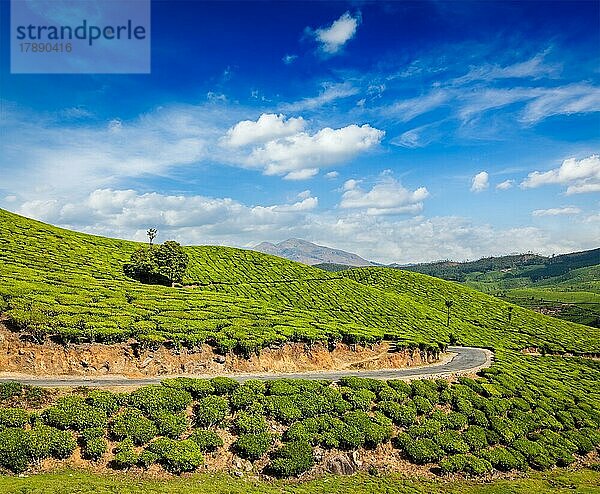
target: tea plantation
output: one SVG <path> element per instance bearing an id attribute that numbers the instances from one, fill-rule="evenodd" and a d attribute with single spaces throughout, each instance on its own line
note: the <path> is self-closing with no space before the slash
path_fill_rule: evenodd
<path id="1" fill-rule="evenodd" d="M 122 267 L 139 244 L 65 231 L 0 210 L 0 310 L 9 327 L 43 343 L 48 337 L 65 343 L 87 341 L 104 343 L 134 339 L 146 345 L 212 345 L 220 351 L 249 355 L 270 344 L 287 341 L 369 343 L 385 339 L 436 351 L 451 342 L 495 349 L 496 362 L 476 379 L 413 381 L 382 381 L 349 377 L 337 382 L 286 380 L 237 382 L 223 377 L 209 380 L 175 378 L 128 393 L 81 389 L 60 396 L 14 383 L 0 386 L 0 467 L 19 473 L 49 458 L 61 460 L 80 455 L 85 461 L 115 469 L 163 469 L 174 474 L 195 471 L 229 451 L 253 463 L 253 470 L 275 477 L 294 477 L 309 471 L 330 454 L 353 451 L 386 451 L 389 458 L 422 465 L 440 475 L 487 476 L 494 472 L 542 470 L 570 465 L 595 456 L 600 446 L 600 362 L 587 356 L 600 353 L 600 330 L 547 317 L 499 300 L 463 286 L 424 275 L 383 268 L 366 268 L 330 273 L 252 251 L 218 247 L 186 247 L 190 262 L 182 288 L 145 285 L 124 276 Z M 545 356 L 526 356 L 520 351 L 527 347 L 538 347 Z"/>

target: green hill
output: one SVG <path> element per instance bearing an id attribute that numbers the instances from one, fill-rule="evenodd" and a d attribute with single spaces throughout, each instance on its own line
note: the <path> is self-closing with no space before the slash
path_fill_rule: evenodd
<path id="1" fill-rule="evenodd" d="M 175 378 L 125 394 L 78 388 L 63 396 L 15 383 L 0 384 L 0 467 L 19 473 L 45 458 L 68 459 L 80 443 L 83 457 L 93 460 L 109 457 L 111 467 L 145 469 L 156 463 L 174 473 L 197 469 L 204 461 L 204 454 L 221 455 L 225 446 L 277 476 L 295 476 L 313 466 L 313 447 L 363 452 L 383 445 L 381 451 L 444 474 L 489 475 L 492 471 L 542 470 L 589 460 L 600 451 L 600 362 L 587 356 L 551 355 L 555 352 L 600 353 L 600 330 L 537 314 L 454 282 L 396 269 L 371 267 L 332 273 L 251 251 L 219 247 L 186 247 L 190 260 L 183 288 L 145 285 L 124 276 L 122 267 L 139 244 L 91 236 L 60 229 L 0 210 L 0 312 L 11 327 L 40 342 L 46 340 L 111 342 L 132 338 L 142 343 L 194 346 L 206 342 L 222 350 L 248 354 L 272 343 L 288 341 L 339 341 L 367 343 L 385 338 L 434 350 L 450 342 L 494 348 L 495 365 L 482 371 L 478 380 L 462 377 L 450 384 L 446 380 L 390 381 L 345 377 L 338 382 L 283 379 L 266 382 L 254 380 L 241 385 L 227 378 L 199 379 Z M 226 429 L 236 439 L 230 448 L 218 436 Z M 520 350 L 534 346 L 547 355 L 525 355 Z M 447 303 L 451 300 L 450 322 L 447 326 Z"/>
<path id="2" fill-rule="evenodd" d="M 18 329 L 41 341 L 48 336 L 64 342 L 77 341 L 115 342 L 131 338 L 150 343 L 169 342 L 191 346 L 208 343 L 223 351 L 234 350 L 248 354 L 270 344 L 287 341 L 368 343 L 386 339 L 436 348 L 454 339 L 462 343 L 519 350 L 531 346 L 545 346 L 554 351 L 600 352 L 600 333 L 571 323 L 560 321 L 514 306 L 509 323 L 509 304 L 460 285 L 419 274 L 387 268 L 367 268 L 331 273 L 276 257 L 251 251 L 224 247 L 185 247 L 190 259 L 183 288 L 145 285 L 126 277 L 122 267 L 139 244 L 67 231 L 0 210 L 0 246 L 2 311 Z M 446 325 L 446 300 L 453 300 L 450 327 Z"/>

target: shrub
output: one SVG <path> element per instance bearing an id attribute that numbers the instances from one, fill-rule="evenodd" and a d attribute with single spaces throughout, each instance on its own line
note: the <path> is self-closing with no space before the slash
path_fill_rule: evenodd
<path id="1" fill-rule="evenodd" d="M 475 476 L 479 476 L 491 472 L 492 466 L 490 462 L 484 459 L 476 457 L 471 455 L 467 455 L 468 459 L 466 464 L 463 470 L 464 472 Z"/>
<path id="2" fill-rule="evenodd" d="M 368 389 L 359 388 L 357 389 L 347 388 L 342 391 L 343 398 L 351 405 L 353 409 L 368 411 L 371 407 L 371 403 L 376 400 L 376 394 Z"/>
<path id="3" fill-rule="evenodd" d="M 471 414 L 468 419 L 469 423 L 485 428 L 489 428 L 489 421 L 487 417 L 483 411 L 479 410 L 474 410 Z"/>
<path id="4" fill-rule="evenodd" d="M 147 449 L 143 450 L 138 457 L 138 465 L 144 469 L 148 469 L 152 464 L 157 463 L 160 459 L 159 455 Z"/>
<path id="5" fill-rule="evenodd" d="M 458 454 L 447 457 L 439 462 L 440 470 L 442 474 L 454 473 L 463 471 L 468 461 L 468 455 L 464 454 Z"/>
<path id="6" fill-rule="evenodd" d="M 106 452 L 108 447 L 106 441 L 101 437 L 93 437 L 85 442 L 82 448 L 82 454 L 83 458 L 95 461 L 99 460 Z"/>
<path id="7" fill-rule="evenodd" d="M 14 381 L 9 381 L 11 382 L 0 383 L 0 400 L 4 401 L 17 396 L 20 396 L 23 390 L 23 386 L 21 383 Z"/>
<path id="8" fill-rule="evenodd" d="M 530 466 L 539 470 L 549 469 L 554 463 L 545 447 L 540 443 L 528 440 L 529 439 L 518 439 L 512 443 L 511 447 L 523 455 L 527 460 Z"/>
<path id="9" fill-rule="evenodd" d="M 187 438 L 197 443 L 201 451 L 206 452 L 211 452 L 223 446 L 223 441 L 217 433 L 211 430 L 197 429 Z"/>
<path id="10" fill-rule="evenodd" d="M 103 437 L 105 432 L 105 429 L 100 427 L 94 427 L 96 428 L 83 429 L 85 430 L 81 431 L 80 435 L 83 441 L 86 442 L 92 439 Z"/>
<path id="11" fill-rule="evenodd" d="M 467 444 L 468 444 L 471 451 L 475 452 L 487 447 L 488 445 L 485 429 L 475 425 L 470 426 L 463 432 L 462 437 Z"/>
<path id="12" fill-rule="evenodd" d="M 215 394 L 220 395 L 228 395 L 237 389 L 240 385 L 237 381 L 231 378 L 227 377 L 220 376 L 211 379 L 210 382 L 212 385 Z"/>
<path id="13" fill-rule="evenodd" d="M 16 473 L 20 473 L 27 469 L 30 461 L 29 442 L 29 433 L 20 428 L 6 428 L 0 431 L 0 465 L 3 467 Z"/>
<path id="14" fill-rule="evenodd" d="M 251 405 L 257 403 L 261 403 L 264 399 L 264 383 L 262 388 L 254 384 L 253 381 L 247 381 L 236 389 L 231 395 L 230 402 L 233 409 L 238 410 L 245 409 Z"/>
<path id="15" fill-rule="evenodd" d="M 129 401 L 130 405 L 147 413 L 158 412 L 162 411 L 179 412 L 185 410 L 192 400 L 190 393 L 184 390 L 160 385 L 152 385 L 139 388 L 130 394 Z"/>
<path id="16" fill-rule="evenodd" d="M 466 417 L 462 414 L 458 412 L 449 412 L 447 415 L 447 427 L 451 429 L 460 430 L 467 426 L 468 421 Z"/>
<path id="17" fill-rule="evenodd" d="M 290 423 L 302 418 L 303 414 L 302 410 L 296 405 L 294 400 L 288 396 L 266 396 L 265 406 L 269 409 L 269 414 L 282 423 Z"/>
<path id="18" fill-rule="evenodd" d="M 95 408 L 87 404 L 81 396 L 66 396 L 58 399 L 54 406 L 47 408 L 42 414 L 42 420 L 48 425 L 61 429 L 71 428 L 77 430 L 81 430 L 93 427 L 106 427 L 107 418 L 106 411 Z"/>
<path id="19" fill-rule="evenodd" d="M 67 458 L 72 454 L 76 447 L 76 442 L 71 433 L 43 425 L 38 425 L 29 431 L 29 436 L 28 453 L 31 460 L 36 461 L 52 456 L 58 459 L 63 459 Z"/>
<path id="20" fill-rule="evenodd" d="M 160 461 L 164 468 L 168 471 L 175 474 L 179 474 L 183 472 L 188 472 L 196 470 L 204 461 L 204 457 L 200 448 L 193 440 L 183 440 L 181 441 L 173 441 L 170 447 L 162 457 Z"/>
<path id="21" fill-rule="evenodd" d="M 29 419 L 28 413 L 24 410 L 19 408 L 0 408 L 0 428 L 7 427 L 20 428 L 24 427 L 27 423 Z"/>
<path id="22" fill-rule="evenodd" d="M 263 456 L 272 445 L 274 438 L 272 434 L 262 432 L 264 433 L 252 434 L 240 434 L 233 445 L 234 449 L 241 457 L 253 460 L 257 460 Z"/>
<path id="23" fill-rule="evenodd" d="M 86 403 L 96 408 L 100 408 L 109 416 L 117 412 L 119 408 L 119 400 L 115 394 L 107 391 L 99 390 L 93 390 L 88 393 L 86 399 Z"/>
<path id="24" fill-rule="evenodd" d="M 266 432 L 268 428 L 265 418 L 261 415 L 253 415 L 243 411 L 237 413 L 234 423 L 236 429 L 239 434 L 257 434 Z"/>
<path id="25" fill-rule="evenodd" d="M 403 448 L 409 458 L 413 463 L 424 464 L 438 461 L 443 455 L 443 453 L 439 446 L 432 440 L 427 438 L 419 439 L 412 441 L 407 441 L 403 444 Z"/>
<path id="26" fill-rule="evenodd" d="M 469 447 L 466 442 L 462 439 L 461 434 L 454 430 L 449 430 L 441 433 L 435 436 L 434 440 L 445 452 L 450 453 L 465 453 L 469 452 Z"/>
<path id="27" fill-rule="evenodd" d="M 196 399 L 205 397 L 214 393 L 215 389 L 212 380 L 206 379 L 201 379 L 182 377 L 172 378 L 161 381 L 161 384 L 166 387 L 185 391 L 191 394 Z"/>
<path id="28" fill-rule="evenodd" d="M 387 384 L 382 381 L 371 378 L 364 378 L 352 376 L 345 376 L 340 379 L 339 382 L 342 386 L 348 387 L 356 390 L 360 389 L 364 389 L 376 392 Z"/>
<path id="29" fill-rule="evenodd" d="M 413 402 L 416 408 L 417 413 L 420 415 L 424 415 L 429 413 L 433 410 L 433 406 L 430 400 L 424 397 L 420 396 L 413 397 Z"/>
<path id="30" fill-rule="evenodd" d="M 412 389 L 410 385 L 410 384 L 400 380 L 388 380 L 387 385 L 399 392 L 400 392 L 408 396 L 412 395 Z"/>
<path id="31" fill-rule="evenodd" d="M 200 399 L 194 408 L 195 422 L 198 425 L 202 427 L 216 425 L 221 423 L 229 413 L 229 406 L 226 398 L 219 396 L 207 396 L 207 397 Z"/>
<path id="32" fill-rule="evenodd" d="M 115 455 L 112 461 L 112 467 L 119 469 L 126 469 L 131 467 L 135 465 L 138 461 L 138 457 L 133 448 L 133 443 L 131 439 L 127 438 L 117 445 L 115 449 Z"/>
<path id="33" fill-rule="evenodd" d="M 583 434 L 579 431 L 567 431 L 563 433 L 566 438 L 574 444 L 577 448 L 577 453 L 585 455 L 595 450 L 594 446 L 590 438 Z"/>
<path id="34" fill-rule="evenodd" d="M 146 443 L 157 435 L 157 428 L 153 421 L 145 417 L 142 412 L 134 408 L 129 408 L 114 417 L 110 424 L 109 429 L 112 436 L 119 440 L 130 438 L 136 444 L 141 445 Z"/>
<path id="35" fill-rule="evenodd" d="M 152 417 L 157 427 L 159 434 L 173 439 L 177 439 L 188 429 L 188 421 L 186 416 L 181 413 L 176 414 L 168 412 L 158 412 Z"/>
<path id="36" fill-rule="evenodd" d="M 509 471 L 515 469 L 522 470 L 526 468 L 526 462 L 523 456 L 515 452 L 503 447 L 494 447 L 496 448 L 485 449 L 479 452 L 479 456 L 489 461 L 493 468 L 502 471 Z"/>
<path id="37" fill-rule="evenodd" d="M 296 476 L 310 469 L 314 464 L 314 459 L 311 445 L 303 441 L 293 441 L 285 444 L 273 454 L 273 459 L 270 465 L 269 470 L 279 477 L 283 477 Z"/>

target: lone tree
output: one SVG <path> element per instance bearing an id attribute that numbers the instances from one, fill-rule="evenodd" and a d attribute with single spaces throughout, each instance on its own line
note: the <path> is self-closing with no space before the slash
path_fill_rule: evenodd
<path id="1" fill-rule="evenodd" d="M 165 242 L 157 249 L 156 256 L 160 274 L 166 277 L 170 283 L 180 283 L 183 279 L 189 259 L 184 250 L 179 243 L 171 240 Z"/>
<path id="2" fill-rule="evenodd" d="M 149 239 L 149 245 L 151 246 L 153 245 L 153 241 L 157 235 L 158 232 L 156 228 L 149 228 L 146 233 Z"/>
<path id="3" fill-rule="evenodd" d="M 152 245 L 139 248 L 131 255 L 130 262 L 124 266 L 124 271 L 126 275 L 136 279 L 144 283 L 169 284 L 178 283 L 182 281 L 189 259 L 182 246 L 178 243 L 174 241 L 166 241 L 157 248 L 153 248 Z"/>
<path id="4" fill-rule="evenodd" d="M 447 309 L 447 327 L 449 327 L 450 323 L 451 308 L 453 305 L 454 304 L 452 300 L 445 300 L 445 305 Z"/>

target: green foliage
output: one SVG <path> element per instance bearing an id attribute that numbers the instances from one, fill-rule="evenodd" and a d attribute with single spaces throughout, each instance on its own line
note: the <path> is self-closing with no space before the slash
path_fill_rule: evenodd
<path id="1" fill-rule="evenodd" d="M 188 421 L 186 415 L 182 413 L 176 413 L 166 412 L 158 412 L 152 415 L 152 418 L 157 426 L 158 434 L 174 439 L 178 439 L 188 429 Z"/>
<path id="2" fill-rule="evenodd" d="M 201 451 L 206 452 L 212 452 L 223 446 L 223 441 L 219 435 L 215 432 L 211 430 L 199 429 L 195 429 L 189 437 L 187 438 L 195 442 L 199 447 Z"/>
<path id="3" fill-rule="evenodd" d="M 219 396 L 209 396 L 200 399 L 194 407 L 194 418 L 195 422 L 198 426 L 205 427 L 220 424 L 225 418 L 229 412 L 229 406 L 226 398 Z"/>
<path id="4" fill-rule="evenodd" d="M 119 407 L 118 397 L 115 394 L 108 391 L 98 390 L 91 390 L 86 397 L 86 403 L 96 408 L 103 410 L 107 416 L 110 416 L 118 411 Z"/>
<path id="5" fill-rule="evenodd" d="M 101 437 L 94 437 L 86 440 L 82 448 L 82 457 L 93 461 L 97 461 L 101 459 L 107 451 L 108 447 L 107 443 L 105 439 Z"/>
<path id="6" fill-rule="evenodd" d="M 140 445 L 145 444 L 157 435 L 157 428 L 153 421 L 144 416 L 140 410 L 133 408 L 128 408 L 112 418 L 109 427 L 110 434 L 118 440 L 131 439 L 135 444 Z"/>
<path id="7" fill-rule="evenodd" d="M 423 438 L 412 441 L 410 440 L 402 444 L 404 450 L 409 459 L 413 462 L 419 464 L 425 464 L 439 461 L 443 455 L 442 449 L 432 440 L 428 438 Z"/>
<path id="8" fill-rule="evenodd" d="M 265 432 L 255 434 L 240 434 L 234 443 L 233 447 L 237 454 L 244 458 L 252 460 L 256 460 L 262 457 L 270 448 L 274 440 L 273 435 Z"/>
<path id="9" fill-rule="evenodd" d="M 239 434 L 257 434 L 266 432 L 268 428 L 267 423 L 264 416 L 249 413 L 242 411 L 237 413 L 234 423 L 236 429 Z"/>
<path id="10" fill-rule="evenodd" d="M 303 441 L 294 441 L 283 444 L 283 446 L 273 453 L 271 462 L 269 466 L 270 471 L 279 477 L 285 477 L 296 476 L 310 469 L 314 464 L 314 459 L 311 445 Z"/>
<path id="11" fill-rule="evenodd" d="M 68 429 L 81 430 L 93 427 L 105 427 L 107 420 L 107 416 L 104 410 L 88 405 L 82 397 L 73 395 L 60 398 L 56 401 L 55 405 L 46 409 L 42 414 L 42 420 L 47 424 L 60 429 Z"/>
<path id="12" fill-rule="evenodd" d="M 117 469 L 127 469 L 132 467 L 136 465 L 138 461 L 138 456 L 134 450 L 134 445 L 131 439 L 127 438 L 118 444 L 115 449 L 115 453 L 114 457 L 112 461 L 112 466 Z"/>
<path id="13" fill-rule="evenodd" d="M 183 440 L 181 441 L 171 441 L 169 446 L 159 460 L 165 469 L 170 472 L 175 474 L 179 474 L 183 472 L 190 472 L 196 470 L 204 461 L 204 457 L 200 448 L 193 440 Z"/>
<path id="14" fill-rule="evenodd" d="M 150 246 L 144 246 L 139 248 L 132 253 L 128 263 L 124 265 L 124 273 L 128 276 L 139 280 L 146 283 L 163 283 L 167 280 L 170 284 L 175 282 L 180 283 L 183 279 L 189 258 L 184 249 L 176 241 L 167 241 L 158 247 Z"/>
<path id="15" fill-rule="evenodd" d="M 129 405 L 139 409 L 147 413 L 162 411 L 179 412 L 185 410 L 192 400 L 190 393 L 184 390 L 158 385 L 152 385 L 139 388 L 129 395 Z"/>
<path id="16" fill-rule="evenodd" d="M 0 408 L 0 428 L 7 427 L 24 427 L 28 423 L 29 419 L 28 413 L 24 410 L 17 408 Z"/>

